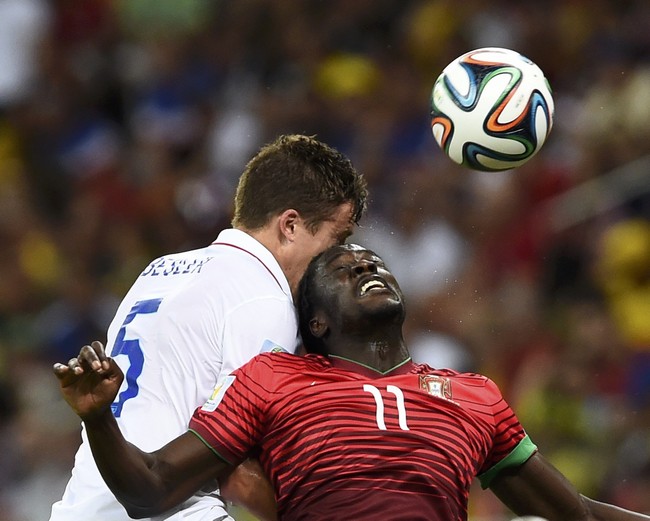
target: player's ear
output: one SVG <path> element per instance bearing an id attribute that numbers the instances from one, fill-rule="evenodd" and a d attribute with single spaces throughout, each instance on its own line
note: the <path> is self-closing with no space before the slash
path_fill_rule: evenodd
<path id="1" fill-rule="evenodd" d="M 309 321 L 310 331 L 314 337 L 318 338 L 322 338 L 326 334 L 329 329 L 329 327 L 323 317 L 318 314 Z"/>
<path id="2" fill-rule="evenodd" d="M 279 231 L 283 241 L 292 242 L 295 238 L 298 226 L 302 221 L 300 214 L 297 210 L 291 209 L 287 209 L 280 214 L 278 218 Z"/>

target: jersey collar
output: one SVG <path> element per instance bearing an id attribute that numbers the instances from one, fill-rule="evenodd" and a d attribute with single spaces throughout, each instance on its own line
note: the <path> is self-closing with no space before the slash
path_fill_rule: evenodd
<path id="1" fill-rule="evenodd" d="M 245 232 L 235 229 L 225 229 L 220 232 L 213 244 L 221 244 L 234 247 L 258 259 L 275 279 L 285 294 L 292 298 L 291 290 L 286 277 L 279 264 L 271 252 L 257 240 Z"/>
<path id="2" fill-rule="evenodd" d="M 414 370 L 417 366 L 413 362 L 411 358 L 405 360 L 396 366 L 385 372 L 380 372 L 364 364 L 359 363 L 352 360 L 333 355 L 329 355 L 327 358 L 332 366 L 338 368 L 361 374 L 361 375 L 375 379 L 395 375 L 406 374 Z"/>

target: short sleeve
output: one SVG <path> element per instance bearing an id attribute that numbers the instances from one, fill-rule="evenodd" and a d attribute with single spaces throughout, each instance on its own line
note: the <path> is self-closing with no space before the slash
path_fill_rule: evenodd
<path id="1" fill-rule="evenodd" d="M 264 428 L 267 411 L 268 397 L 271 390 L 273 371 L 269 354 L 264 354 L 256 357 L 236 371 L 220 379 L 210 397 L 203 406 L 196 410 L 190 421 L 189 429 L 200 438 L 220 457 L 232 465 L 236 465 L 245 459 L 251 450 L 259 444 L 264 433 Z"/>
<path id="2" fill-rule="evenodd" d="M 493 428 L 491 444 L 491 448 L 485 461 L 479 473 L 479 478 L 483 487 L 489 486 L 489 482 L 504 468 L 520 465 L 536 452 L 537 448 L 526 434 L 515 413 L 503 397 L 498 387 L 492 380 L 488 379 L 485 388 L 488 403 L 492 403 L 492 416 Z"/>
<path id="3" fill-rule="evenodd" d="M 537 451 L 537 447 L 530 439 L 527 434 L 506 457 L 501 460 L 495 465 L 482 474 L 478 476 L 482 489 L 488 489 L 493 479 L 504 469 L 519 466 L 526 462 Z"/>

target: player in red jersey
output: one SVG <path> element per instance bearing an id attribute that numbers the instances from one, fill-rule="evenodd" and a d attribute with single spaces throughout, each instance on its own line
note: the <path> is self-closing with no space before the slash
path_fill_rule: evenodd
<path id="1" fill-rule="evenodd" d="M 249 455 L 256 454 L 275 487 L 279 519 L 466 520 L 469 485 L 476 476 L 518 515 L 534 515 L 557 521 L 588 520 L 637 520 L 649 517 L 585 498 L 539 454 L 494 383 L 485 377 L 413 364 L 402 336 L 404 313 L 403 297 L 395 279 L 377 255 L 356 245 L 334 246 L 311 263 L 301 284 L 299 304 L 301 333 L 309 355 L 261 354 L 220 383 L 209 401 L 195 413 L 188 432 L 154 453 L 145 453 L 125 441 L 108 409 L 123 377 L 98 342 L 83 347 L 78 358 L 54 368 L 66 400 L 86 423 L 95 459 L 106 482 L 133 517 L 152 515 L 173 506 L 214 478 L 218 479 Z"/>

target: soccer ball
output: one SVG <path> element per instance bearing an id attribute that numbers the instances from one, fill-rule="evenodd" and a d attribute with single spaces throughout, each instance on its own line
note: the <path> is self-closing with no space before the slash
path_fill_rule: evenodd
<path id="1" fill-rule="evenodd" d="M 445 154 L 458 164 L 480 171 L 501 171 L 521 166 L 541 149 L 552 128 L 554 111 L 554 103 L 549 84 L 540 68 L 532 61 L 515 51 L 501 48 L 482 48 L 467 53 L 452 61 L 437 78 L 431 93 L 431 125 L 434 138 Z"/>

